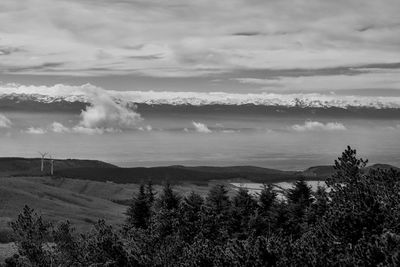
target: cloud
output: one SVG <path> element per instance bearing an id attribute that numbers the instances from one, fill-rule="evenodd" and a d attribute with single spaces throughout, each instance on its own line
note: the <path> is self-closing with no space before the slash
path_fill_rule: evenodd
<path id="1" fill-rule="evenodd" d="M 191 1 L 173 0 L 166 2 L 155 0 L 128 1 L 124 0 L 107 1 L 47 0 L 26 0 L 18 3 L 14 0 L 1 0 L 0 32 L 3 50 L 0 70 L 8 73 L 88 75 L 139 74 L 158 76 L 194 76 L 212 74 L 217 70 L 228 71 L 253 68 L 320 68 L 330 66 L 380 62 L 391 62 L 399 57 L 400 30 L 398 19 L 400 4 L 398 0 L 372 1 L 344 0 L 334 1 L 308 0 L 254 1 L 236 0 L 222 0 L 217 3 L 206 0 Z M 51 66 L 45 63 L 58 63 Z M 14 49 L 24 47 L 19 51 Z"/>
<path id="2" fill-rule="evenodd" d="M 120 132 L 120 130 L 112 128 L 93 128 L 81 126 L 77 125 L 78 126 L 75 126 L 70 130 L 74 133 L 92 135 L 98 134 L 109 133 Z"/>
<path id="3" fill-rule="evenodd" d="M 332 90 L 367 89 L 365 88 L 382 89 L 400 89 L 400 69 L 376 69 L 366 68 L 364 69 L 354 69 L 359 71 L 363 71 L 365 72 L 352 75 L 345 74 L 337 75 L 321 75 L 292 77 L 277 77 L 268 79 L 248 78 L 242 78 L 234 79 L 242 83 L 259 85 L 268 90 L 273 89 L 283 91 L 289 91 L 293 90 L 302 91 L 324 92 Z"/>
<path id="4" fill-rule="evenodd" d="M 67 101 L 81 101 L 89 104 L 85 109 L 81 111 L 79 123 L 73 128 L 75 132 L 102 132 L 116 132 L 128 129 L 133 129 L 138 122 L 142 121 L 141 115 L 134 111 L 134 106 L 124 100 L 124 98 L 115 99 L 112 91 L 108 91 L 98 87 L 88 84 L 80 86 L 74 86 L 59 84 L 52 86 L 28 86 L 13 84 L 0 85 L 0 94 L 19 94 L 38 95 L 44 102 L 48 101 L 48 97 L 56 98 L 60 97 Z M 55 122 L 50 127 L 53 132 L 63 132 L 68 131 L 66 127 L 59 123 Z"/>
<path id="5" fill-rule="evenodd" d="M 12 124 L 11 122 L 5 115 L 1 114 L 0 115 L 0 128 L 10 128 Z"/>
<path id="6" fill-rule="evenodd" d="M 153 130 L 152 126 L 151 125 L 147 125 L 144 127 L 138 127 L 138 130 L 143 131 L 148 131 L 149 132 Z"/>
<path id="7" fill-rule="evenodd" d="M 341 123 L 335 122 L 322 123 L 317 121 L 306 121 L 303 125 L 296 124 L 291 127 L 294 131 L 300 132 L 315 131 L 343 131 L 348 129 Z"/>
<path id="8" fill-rule="evenodd" d="M 29 134 L 33 134 L 38 135 L 45 134 L 47 131 L 44 129 L 39 127 L 37 128 L 33 127 L 29 127 L 25 132 Z"/>
<path id="9" fill-rule="evenodd" d="M 206 126 L 208 125 L 198 122 L 196 122 L 192 121 L 192 125 L 194 126 L 195 130 L 196 131 L 200 133 L 209 133 L 213 132 Z"/>
<path id="10" fill-rule="evenodd" d="M 91 135 L 109 133 L 119 132 L 122 130 L 118 129 L 112 128 L 87 127 L 79 125 L 79 124 L 69 128 L 58 122 L 53 122 L 49 127 L 50 130 L 55 133 L 69 133 L 84 134 Z"/>
<path id="11" fill-rule="evenodd" d="M 56 133 L 66 133 L 70 132 L 70 129 L 66 127 L 62 124 L 58 122 L 53 122 L 50 127 L 51 131 L 55 132 Z"/>
<path id="12" fill-rule="evenodd" d="M 86 109 L 82 111 L 81 115 L 81 120 L 79 123 L 80 127 L 95 129 L 112 129 L 119 130 L 130 129 L 134 128 L 137 122 L 142 120 L 139 114 L 134 111 L 127 106 L 127 103 L 124 102 L 118 103 L 104 90 L 97 89 L 90 92 L 90 105 Z"/>

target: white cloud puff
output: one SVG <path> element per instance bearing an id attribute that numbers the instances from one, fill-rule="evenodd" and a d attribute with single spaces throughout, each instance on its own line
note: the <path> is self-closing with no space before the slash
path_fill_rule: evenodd
<path id="1" fill-rule="evenodd" d="M 11 122 L 5 115 L 1 114 L 0 115 L 0 128 L 10 128 L 12 124 Z"/>
<path id="2" fill-rule="evenodd" d="M 90 92 L 90 101 L 91 105 L 81 112 L 81 121 L 79 122 L 79 126 L 93 129 L 97 128 L 102 129 L 122 129 L 132 129 L 141 118 L 139 114 L 129 108 L 126 103 L 116 103 L 114 99 L 104 90 L 98 89 Z"/>
<path id="3" fill-rule="evenodd" d="M 44 129 L 39 127 L 35 128 L 37 127 L 29 127 L 25 132 L 29 134 L 33 134 L 38 135 L 45 134 L 47 131 Z"/>
<path id="4" fill-rule="evenodd" d="M 50 127 L 51 131 L 52 131 L 56 133 L 65 133 L 70 132 L 70 129 L 66 127 L 62 124 L 58 122 L 53 122 Z"/>
<path id="5" fill-rule="evenodd" d="M 207 125 L 203 123 L 197 122 L 192 121 L 192 125 L 194 126 L 195 130 L 196 131 L 200 133 L 210 133 L 212 132 L 208 127 Z"/>
<path id="6" fill-rule="evenodd" d="M 348 129 L 341 123 L 335 122 L 322 123 L 317 121 L 306 121 L 304 124 L 300 125 L 301 124 L 296 124 L 291 127 L 294 131 L 300 132 L 313 131 L 343 131 Z"/>

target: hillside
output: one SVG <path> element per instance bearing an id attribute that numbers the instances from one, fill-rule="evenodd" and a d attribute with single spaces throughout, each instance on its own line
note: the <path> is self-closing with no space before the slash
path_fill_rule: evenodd
<path id="1" fill-rule="evenodd" d="M 314 180 L 323 180 L 334 173 L 334 168 L 330 165 L 314 166 L 302 171 L 297 172 L 250 166 L 237 166 L 221 167 L 203 166 L 189 167 L 177 165 L 172 166 L 123 168 L 107 163 L 101 161 L 91 160 L 63 159 L 56 159 L 54 162 L 54 176 L 68 178 L 122 184 L 138 183 L 151 180 L 156 184 L 161 184 L 166 181 L 175 184 L 189 183 L 200 185 L 208 185 L 209 182 L 215 180 L 219 181 L 228 180 L 244 180 L 259 183 L 265 183 L 288 182 L 296 180 L 302 177 Z M 49 174 L 50 164 L 47 159 L 45 163 L 45 172 L 40 172 L 40 158 L 0 158 L 0 177 L 15 176 L 45 176 Z M 398 168 L 390 165 L 382 164 L 375 164 L 366 168 L 367 171 L 379 168 L 383 169 Z"/>
<path id="2" fill-rule="evenodd" d="M 100 181 L 126 184 L 129 183 L 139 183 L 147 180 L 151 180 L 156 184 L 160 184 L 167 180 L 171 183 L 182 183 L 207 184 L 212 180 L 223 180 L 242 179 L 261 183 L 266 182 L 293 181 L 300 177 L 301 173 L 253 167 L 242 166 L 232 167 L 195 167 L 173 166 L 157 167 L 146 168 L 142 167 L 130 168 L 102 168 L 104 169 L 90 167 L 84 168 L 75 168 L 56 170 L 55 174 L 62 177 Z"/>
<path id="3" fill-rule="evenodd" d="M 86 229 L 94 222 L 101 218 L 105 219 L 110 222 L 118 224 L 123 222 L 125 207 L 117 204 L 108 199 L 86 193 L 84 189 L 80 191 L 62 186 L 57 186 L 52 182 L 52 178 L 41 177 L 37 178 L 33 177 L 12 177 L 4 178 L 0 178 L 0 228 L 4 230 L 8 228 L 8 222 L 15 219 L 24 206 L 27 205 L 39 211 L 45 217 L 55 222 L 68 218 L 72 222 L 80 229 Z M 80 188 L 85 188 L 83 182 Z M 130 189 L 130 194 L 134 191 Z"/>
<path id="4" fill-rule="evenodd" d="M 50 168 L 50 162 L 46 158 L 44 164 L 45 170 L 44 174 L 40 170 L 41 162 L 41 158 L 30 158 L 8 157 L 0 158 L 0 176 L 27 175 L 48 175 Z M 115 168 L 116 166 L 111 164 L 100 161 L 94 160 L 65 159 L 54 159 L 54 168 L 59 169 L 84 168 L 90 167 L 99 169 L 106 168 Z"/>

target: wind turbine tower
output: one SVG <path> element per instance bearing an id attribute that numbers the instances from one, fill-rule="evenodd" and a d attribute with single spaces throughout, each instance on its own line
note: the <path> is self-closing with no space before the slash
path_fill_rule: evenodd
<path id="1" fill-rule="evenodd" d="M 53 176 L 54 170 L 54 161 L 51 156 L 52 155 L 49 156 L 50 160 L 50 175 Z"/>
<path id="2" fill-rule="evenodd" d="M 41 153 L 43 152 L 38 152 L 41 156 L 41 172 L 45 171 L 44 170 L 44 160 L 47 154 L 48 154 L 47 152 Z"/>

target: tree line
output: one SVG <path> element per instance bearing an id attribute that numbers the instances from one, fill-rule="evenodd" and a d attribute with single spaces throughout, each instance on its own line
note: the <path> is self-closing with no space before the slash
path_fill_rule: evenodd
<path id="1" fill-rule="evenodd" d="M 227 189 L 222 184 L 212 187 L 205 198 L 193 192 L 186 196 L 179 196 L 170 184 L 165 184 L 161 192 L 156 193 L 151 182 L 140 185 L 127 210 L 125 223 L 121 227 L 109 225 L 100 219 L 88 233 L 77 233 L 68 221 L 53 226 L 27 206 L 11 225 L 14 232 L 19 253 L 5 260 L 5 266 L 400 266 L 400 172 L 393 170 L 377 170 L 365 171 L 367 160 L 357 158 L 356 151 L 349 146 L 335 162 L 335 174 L 326 180 L 327 188 L 319 187 L 314 193 L 304 180 L 299 180 L 286 193 L 284 198 L 279 198 L 274 185 L 266 185 L 256 197 L 244 189 L 239 189 L 233 197 L 229 197 Z"/>

